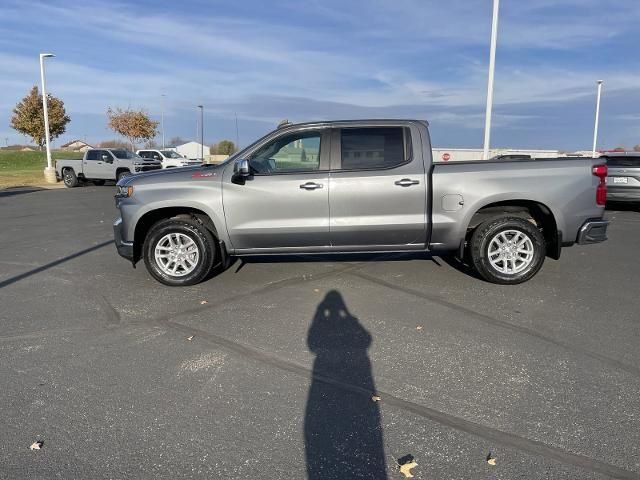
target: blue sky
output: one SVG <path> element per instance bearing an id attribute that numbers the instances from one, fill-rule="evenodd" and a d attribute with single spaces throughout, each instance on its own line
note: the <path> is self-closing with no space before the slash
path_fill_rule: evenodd
<path id="1" fill-rule="evenodd" d="M 196 138 L 196 104 L 205 105 L 205 140 L 210 143 L 225 138 L 235 139 L 235 114 L 238 118 L 241 144 L 246 144 L 275 127 L 283 117 L 293 121 L 372 117 L 429 119 L 435 146 L 480 147 L 482 143 L 492 0 L 315 0 L 171 1 L 145 0 L 133 2 L 1 0 L 0 15 L 0 143 L 25 142 L 8 124 L 14 105 L 39 79 L 38 52 L 53 52 L 58 56 L 47 63 L 48 91 L 63 99 L 72 120 L 58 144 L 73 138 L 86 138 L 90 142 L 116 137 L 105 127 L 107 107 L 143 108 L 159 120 L 161 108 L 161 94 L 165 94 L 165 130 L 167 139 L 177 135 L 190 139 Z M 640 63 L 636 54 L 640 38 L 640 3 L 636 0 L 501 0 L 492 142 L 495 147 L 591 149 L 596 79 L 605 79 L 599 147 L 640 144 Z"/>

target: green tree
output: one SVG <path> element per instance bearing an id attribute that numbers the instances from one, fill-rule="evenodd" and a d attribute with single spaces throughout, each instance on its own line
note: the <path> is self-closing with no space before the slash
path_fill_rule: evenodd
<path id="1" fill-rule="evenodd" d="M 640 152 L 640 144 L 636 145 L 633 148 L 634 151 L 636 152 Z"/>
<path id="2" fill-rule="evenodd" d="M 45 143 L 44 113 L 42 102 L 42 96 L 39 92 L 37 86 L 34 86 L 28 95 L 18 102 L 13 111 L 13 115 L 11 119 L 11 127 L 19 132 L 32 138 L 41 149 Z M 66 113 L 63 101 L 49 94 L 47 94 L 47 101 L 50 139 L 54 139 L 58 137 L 66 131 L 66 125 L 70 122 L 70 118 Z"/>
<path id="3" fill-rule="evenodd" d="M 236 152 L 236 147 L 233 141 L 227 140 L 223 140 L 215 145 L 215 151 L 220 155 L 230 155 Z"/>
<path id="4" fill-rule="evenodd" d="M 136 150 L 136 144 L 144 140 L 149 140 L 156 136 L 159 122 L 151 120 L 145 111 L 141 110 L 126 110 L 118 109 L 114 110 L 110 108 L 107 110 L 108 124 L 109 128 L 126 138 L 130 143 L 132 150 Z"/>

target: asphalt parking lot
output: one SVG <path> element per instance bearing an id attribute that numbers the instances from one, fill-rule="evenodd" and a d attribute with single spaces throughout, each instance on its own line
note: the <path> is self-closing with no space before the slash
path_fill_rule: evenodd
<path id="1" fill-rule="evenodd" d="M 416 479 L 640 478 L 640 211 L 609 209 L 610 240 L 603 244 L 565 249 L 560 261 L 547 260 L 540 274 L 526 284 L 513 287 L 490 285 L 452 267 L 449 261 L 409 256 L 261 259 L 235 264 L 220 276 L 195 287 L 169 289 L 152 280 L 141 263 L 136 270 L 118 256 L 112 243 L 113 187 L 88 187 L 69 190 L 0 192 L 0 326 L 0 478 L 200 478 L 301 479 L 402 478 L 395 461 L 410 454 L 418 465 L 412 471 Z M 35 440 L 45 442 L 39 451 L 28 449 Z M 497 460 L 495 466 L 486 463 L 488 454 Z"/>

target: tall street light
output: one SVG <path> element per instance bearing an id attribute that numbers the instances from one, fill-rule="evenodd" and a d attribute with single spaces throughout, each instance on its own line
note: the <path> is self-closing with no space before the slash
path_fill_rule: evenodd
<path id="1" fill-rule="evenodd" d="M 596 105 L 595 120 L 593 140 L 592 157 L 596 156 L 598 130 L 599 122 L 600 105 L 601 95 L 603 80 L 597 80 L 597 94 Z"/>
<path id="2" fill-rule="evenodd" d="M 491 127 L 491 123 L 493 96 L 495 63 L 495 57 L 497 38 L 499 4 L 499 0 L 493 0 L 493 11 L 490 54 L 489 72 L 488 81 L 487 98 L 485 120 L 484 149 L 483 147 L 483 159 L 488 159 L 489 151 Z"/>
<path id="3" fill-rule="evenodd" d="M 164 151 L 165 147 L 165 140 L 164 119 L 164 106 L 166 94 L 161 94 L 161 122 L 162 142 L 162 148 Z"/>
<path id="4" fill-rule="evenodd" d="M 39 55 L 40 61 L 40 66 L 43 108 L 44 120 L 46 146 L 47 166 L 44 171 L 45 180 L 49 183 L 56 183 L 57 181 L 54 167 L 53 169 L 52 162 L 50 144 L 50 137 L 47 100 L 45 76 L 44 58 L 53 57 L 56 55 L 49 53 L 42 53 Z"/>
<path id="5" fill-rule="evenodd" d="M 203 130 L 204 132 L 203 123 L 203 105 L 199 105 L 197 106 L 200 110 L 200 135 L 201 153 L 200 157 L 204 163 L 204 151 Z"/>

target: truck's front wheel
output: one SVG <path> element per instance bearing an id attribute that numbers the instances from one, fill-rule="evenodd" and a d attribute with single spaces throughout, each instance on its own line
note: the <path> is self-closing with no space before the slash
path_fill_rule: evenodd
<path id="1" fill-rule="evenodd" d="M 143 246 L 143 255 L 146 267 L 151 275 L 163 284 L 171 286 L 184 286 L 197 284 L 209 275 L 215 260 L 215 240 L 210 231 L 194 219 L 177 217 L 159 221 L 149 231 Z"/>
<path id="2" fill-rule="evenodd" d="M 533 277 L 541 268 L 545 258 L 546 252 L 545 240 L 541 232 L 535 225 L 523 218 L 506 216 L 488 220 L 477 227 L 471 238 L 470 251 L 472 263 L 477 272 L 485 279 L 493 283 L 504 284 L 518 284 L 526 281 Z"/>

